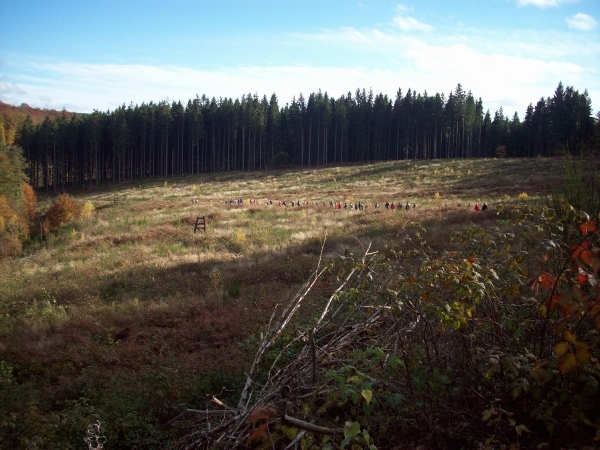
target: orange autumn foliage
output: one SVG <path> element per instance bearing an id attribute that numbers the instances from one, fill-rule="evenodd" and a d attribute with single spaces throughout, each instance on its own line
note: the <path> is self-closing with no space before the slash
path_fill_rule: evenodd
<path id="1" fill-rule="evenodd" d="M 28 228 L 23 218 L 18 215 L 11 206 L 9 200 L 4 196 L 0 196 L 0 258 L 17 255 L 21 252 L 22 248 L 21 240 L 28 234 Z"/>
<path id="2" fill-rule="evenodd" d="M 36 214 L 37 197 L 31 185 L 24 183 L 21 186 L 24 204 L 23 205 L 25 215 L 29 223 L 33 222 Z"/>
<path id="3" fill-rule="evenodd" d="M 47 214 L 48 221 L 51 228 L 56 228 L 66 223 L 68 223 L 78 218 L 79 208 L 69 195 L 65 193 L 66 194 L 60 194 L 58 198 L 54 201 Z"/>

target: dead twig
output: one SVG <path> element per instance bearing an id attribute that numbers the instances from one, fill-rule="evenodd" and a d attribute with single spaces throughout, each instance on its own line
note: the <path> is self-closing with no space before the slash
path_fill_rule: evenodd
<path id="1" fill-rule="evenodd" d="M 343 430 L 339 429 L 329 428 L 312 424 L 290 416 L 284 415 L 284 420 L 290 424 L 296 427 L 304 430 L 327 435 L 332 435 L 343 434 Z"/>

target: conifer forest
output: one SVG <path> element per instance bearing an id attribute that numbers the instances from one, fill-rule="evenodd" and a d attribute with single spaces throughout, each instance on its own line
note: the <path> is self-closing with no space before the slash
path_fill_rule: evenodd
<path id="1" fill-rule="evenodd" d="M 28 162 L 31 184 L 37 189 L 58 191 L 68 187 L 130 180 L 139 178 L 230 171 L 252 171 L 285 166 L 311 167 L 372 161 L 411 159 L 550 156 L 564 153 L 581 154 L 595 133 L 592 106 L 587 90 L 582 93 L 559 82 L 553 96 L 530 103 L 521 119 L 518 113 L 506 114 L 501 108 L 491 115 L 481 100 L 458 84 L 448 95 L 398 89 L 395 99 L 363 89 L 335 99 L 324 92 L 310 93 L 307 98 L 301 94 L 283 106 L 279 105 L 277 96 L 242 95 L 241 99 L 196 97 L 186 102 L 164 101 L 120 106 L 113 111 L 76 114 L 64 112 L 52 121 L 49 117 L 37 123 L 28 118 L 22 121 L 15 135 L 15 143 L 21 147 Z"/>

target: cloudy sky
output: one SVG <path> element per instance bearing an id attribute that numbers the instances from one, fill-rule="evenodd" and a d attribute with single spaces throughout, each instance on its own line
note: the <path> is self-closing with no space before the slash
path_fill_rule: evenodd
<path id="1" fill-rule="evenodd" d="M 335 97 L 364 88 L 395 97 L 397 90 L 448 94 L 459 83 L 481 100 L 492 113 L 502 105 L 507 116 L 517 111 L 522 119 L 528 103 L 552 95 L 559 81 L 581 92 L 587 88 L 596 112 L 600 110 L 600 0 L 407 0 L 402 2 L 377 0 L 0 0 L 0 100 L 9 103 L 84 112 L 114 110 L 118 105 L 166 100 L 187 100 L 198 95 L 239 98 L 242 94 L 277 95 L 281 106 L 299 95 L 321 90 Z"/>

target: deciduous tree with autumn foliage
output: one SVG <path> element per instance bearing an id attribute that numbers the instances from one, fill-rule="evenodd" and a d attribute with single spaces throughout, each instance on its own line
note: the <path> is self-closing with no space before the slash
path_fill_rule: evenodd
<path id="1" fill-rule="evenodd" d="M 22 249 L 22 243 L 28 239 L 30 226 L 35 216 L 36 195 L 27 181 L 27 176 L 25 175 L 26 163 L 20 147 L 13 145 L 1 145 L 0 150 L 0 257 L 12 256 L 20 253 Z"/>

